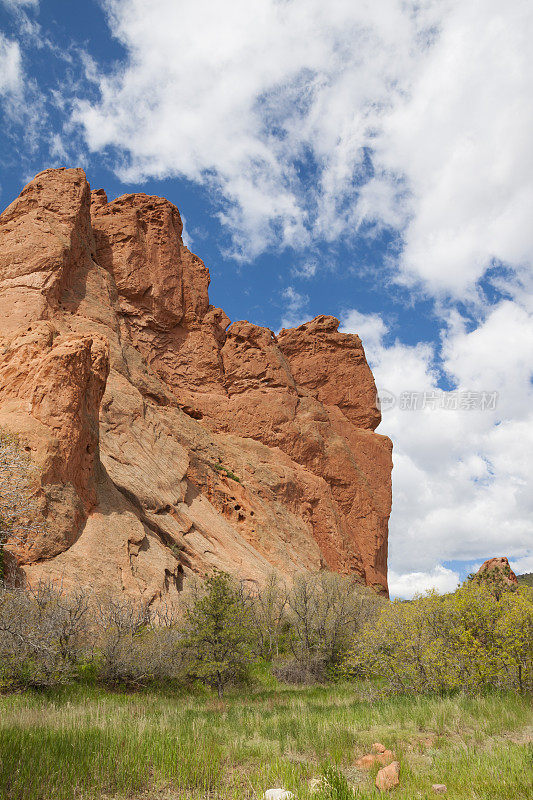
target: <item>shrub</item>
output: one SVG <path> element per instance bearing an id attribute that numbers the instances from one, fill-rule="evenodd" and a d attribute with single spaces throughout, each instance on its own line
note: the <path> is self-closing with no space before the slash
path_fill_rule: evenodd
<path id="1" fill-rule="evenodd" d="M 96 615 L 97 632 L 96 637 L 98 667 L 97 672 L 98 678 L 105 683 L 112 685 L 124 685 L 132 687 L 144 686 L 154 682 L 162 682 L 179 679 L 182 671 L 183 656 L 181 632 L 173 609 L 166 609 L 164 614 L 153 614 L 145 605 L 128 600 L 119 600 L 112 598 L 98 600 Z"/>
<path id="2" fill-rule="evenodd" d="M 287 618 L 289 626 L 289 645 L 295 660 L 300 664 L 300 674 L 307 672 L 316 679 L 322 679 L 331 674 L 345 658 L 355 634 L 368 621 L 374 618 L 376 611 L 384 602 L 373 591 L 363 587 L 353 579 L 326 572 L 315 574 L 303 574 L 297 577 L 287 599 Z"/>
<path id="3" fill-rule="evenodd" d="M 256 634 L 255 647 L 258 655 L 264 659 L 271 659 L 287 652 L 289 630 L 288 611 L 288 594 L 286 586 L 277 573 L 271 572 L 263 589 L 255 592 L 248 597 L 248 605 Z"/>
<path id="4" fill-rule="evenodd" d="M 77 674 L 79 667 L 87 658 L 90 649 L 88 637 L 88 597 L 82 592 L 64 595 L 48 584 L 42 583 L 34 590 L 9 589 L 0 586 L 0 686 L 11 688 L 18 686 L 42 687 L 71 681 Z"/>
<path id="5" fill-rule="evenodd" d="M 524 691 L 533 689 L 533 594 L 526 590 L 493 592 L 488 584 L 468 581 L 454 593 L 442 596 L 430 592 L 409 602 L 395 601 L 383 607 L 375 623 L 364 628 L 357 637 L 345 664 L 345 674 L 386 678 L 396 690 L 404 692 L 436 692 L 441 693 L 463 689 L 470 692 L 477 692 L 489 687 Z"/>
<path id="6" fill-rule="evenodd" d="M 236 475 L 229 469 L 219 463 L 216 463 L 212 465 L 216 471 L 220 473 L 224 473 L 227 477 L 241 484 L 240 478 Z"/>
<path id="7" fill-rule="evenodd" d="M 204 595 L 197 598 L 193 605 L 185 613 L 185 632 L 184 645 L 186 650 L 187 670 L 190 678 L 199 680 L 216 689 L 220 698 L 227 684 L 245 680 L 253 657 L 253 634 L 250 617 L 244 597 L 227 574 L 216 571 L 206 581 Z"/>

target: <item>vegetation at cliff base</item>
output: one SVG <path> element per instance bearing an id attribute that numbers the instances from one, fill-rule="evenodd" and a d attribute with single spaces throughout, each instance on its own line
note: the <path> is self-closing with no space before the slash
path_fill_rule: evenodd
<path id="1" fill-rule="evenodd" d="M 216 572 L 207 578 L 204 595 L 185 611 L 185 621 L 183 645 L 188 652 L 187 665 L 187 674 L 190 679 L 197 679 L 217 690 L 218 696 L 222 697 L 224 689 L 228 684 L 238 682 L 246 675 L 249 665 L 253 658 L 253 632 L 250 627 L 246 607 L 238 592 L 236 592 L 228 575 L 220 572 Z"/>
<path id="2" fill-rule="evenodd" d="M 363 679 L 378 681 L 385 692 L 439 694 L 461 691 L 473 694 L 493 690 L 533 691 L 533 592 L 529 587 L 503 584 L 497 580 L 467 580 L 456 592 L 440 596 L 432 591 L 409 602 L 387 601 L 348 578 L 328 573 L 299 575 L 290 586 L 273 574 L 261 590 L 246 591 L 240 583 L 218 571 L 201 583 L 190 579 L 176 606 L 150 608 L 140 602 L 113 597 L 94 597 L 83 589 L 67 594 L 46 583 L 27 589 L 0 586 L 0 691 L 92 680 L 111 687 L 164 687 L 182 691 L 201 683 L 216 690 L 220 698 L 229 686 L 251 685 L 255 665 L 263 663 L 277 680 L 291 684 Z"/>
<path id="3" fill-rule="evenodd" d="M 443 596 L 431 591 L 409 603 L 397 601 L 383 606 L 372 624 L 361 629 L 354 639 L 351 652 L 344 664 L 345 674 L 385 679 L 397 692 L 445 693 L 458 690 L 471 692 L 507 688 L 523 692 L 533 691 L 533 592 L 527 587 L 503 587 L 496 575 L 493 580 L 468 580 L 455 592 Z"/>

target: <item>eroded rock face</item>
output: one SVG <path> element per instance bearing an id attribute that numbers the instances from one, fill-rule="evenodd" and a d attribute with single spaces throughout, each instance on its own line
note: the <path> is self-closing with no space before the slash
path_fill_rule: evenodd
<path id="1" fill-rule="evenodd" d="M 386 592 L 387 526 L 390 507 L 391 442 L 374 431 L 380 420 L 374 383 L 359 337 L 338 332 L 338 320 L 324 316 L 275 336 L 270 330 L 242 321 L 233 323 L 208 300 L 209 273 L 202 261 L 182 244 L 180 212 L 166 200 L 141 194 L 126 195 L 108 203 L 104 190 L 90 191 L 83 170 L 65 169 L 41 172 L 0 217 L 0 424 L 21 434 L 40 470 L 39 498 L 43 527 L 32 542 L 10 544 L 25 578 L 51 577 L 64 585 L 86 583 L 99 591 L 122 592 L 154 604 L 180 591 L 188 574 L 217 567 L 238 575 L 242 580 L 260 584 L 274 567 L 288 577 L 302 570 L 331 569 L 354 575 Z"/>

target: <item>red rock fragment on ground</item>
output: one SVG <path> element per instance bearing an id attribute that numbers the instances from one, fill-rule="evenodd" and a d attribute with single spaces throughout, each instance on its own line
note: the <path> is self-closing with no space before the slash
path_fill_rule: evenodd
<path id="1" fill-rule="evenodd" d="M 393 751 L 389 750 L 384 750 L 384 751 L 376 755 L 376 760 L 383 765 L 386 765 L 390 763 L 395 760 L 395 755 Z"/>
<path id="2" fill-rule="evenodd" d="M 368 754 L 359 758 L 355 763 L 358 768 L 366 770 L 370 770 L 374 765 L 377 761 L 377 754 Z"/>
<path id="3" fill-rule="evenodd" d="M 375 784 L 380 791 L 388 791 L 399 785 L 400 765 L 398 761 L 393 761 L 392 763 L 380 769 L 377 774 Z"/>

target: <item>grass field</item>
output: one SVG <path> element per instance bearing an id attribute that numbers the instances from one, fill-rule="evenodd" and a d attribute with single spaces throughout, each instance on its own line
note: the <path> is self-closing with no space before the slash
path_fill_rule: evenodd
<path id="1" fill-rule="evenodd" d="M 260 798 L 265 789 L 282 785 L 302 798 L 309 798 L 308 780 L 319 775 L 323 763 L 336 764 L 363 798 L 378 797 L 373 774 L 357 771 L 353 763 L 377 740 L 395 751 L 401 766 L 401 787 L 392 793 L 398 800 L 435 797 L 430 784 L 446 783 L 448 799 L 519 800 L 533 797 L 533 716 L 530 699 L 513 695 L 492 695 L 479 698 L 393 698 L 372 700 L 367 689 L 336 685 L 298 689 L 283 687 L 236 693 L 221 701 L 202 694 L 180 696 L 153 692 L 120 695 L 93 688 L 74 687 L 45 694 L 26 693 L 0 697 L 0 797 L 4 800 L 84 800 L 88 798 L 136 798 L 167 800 L 178 798 Z"/>

